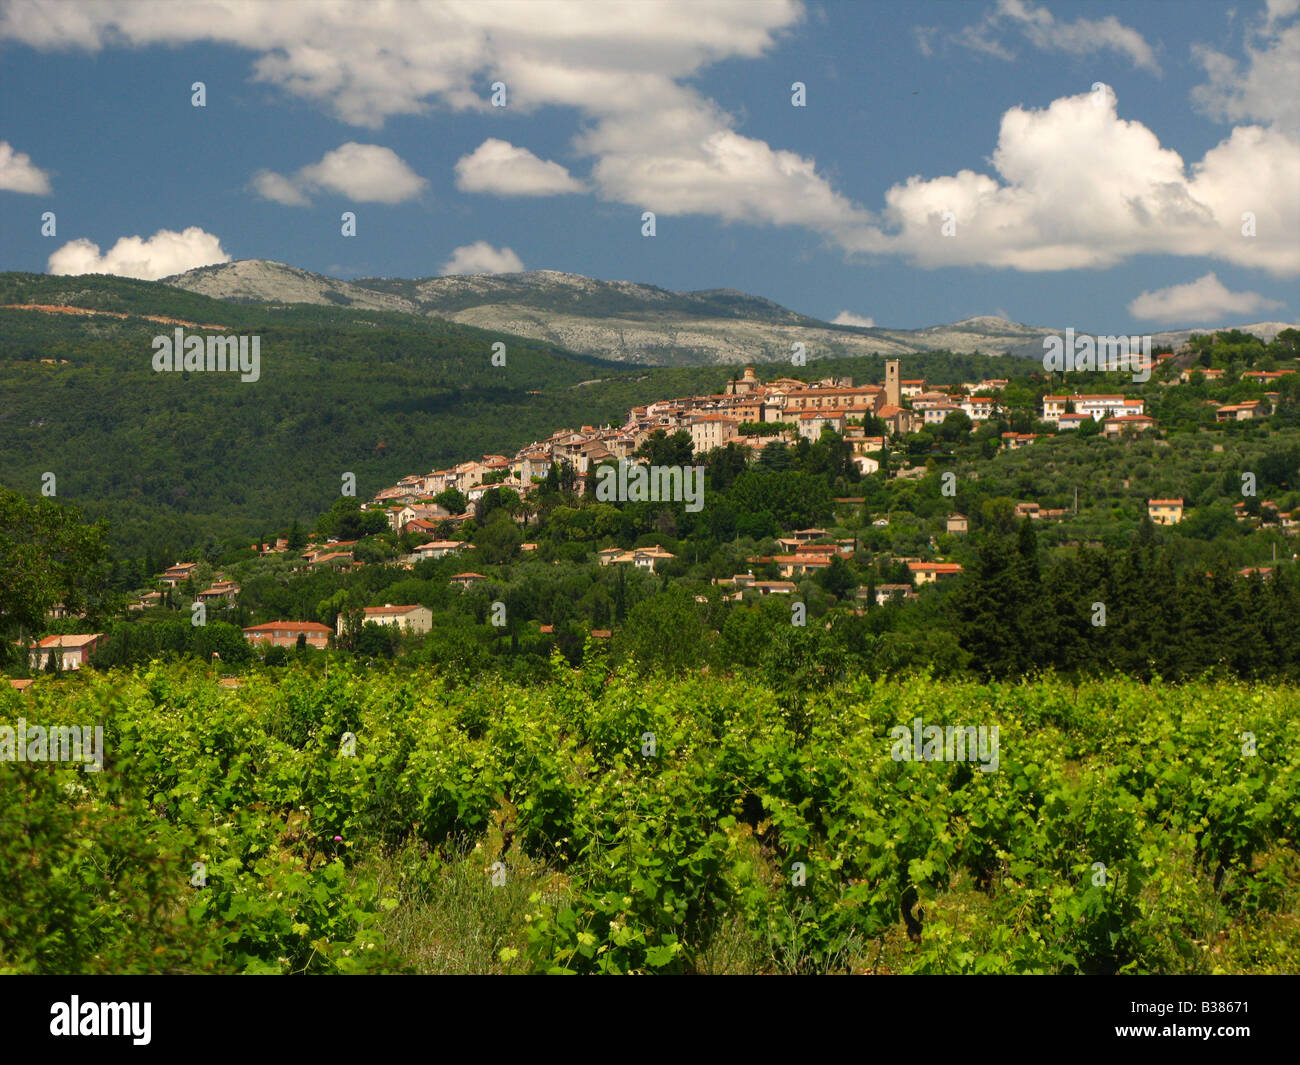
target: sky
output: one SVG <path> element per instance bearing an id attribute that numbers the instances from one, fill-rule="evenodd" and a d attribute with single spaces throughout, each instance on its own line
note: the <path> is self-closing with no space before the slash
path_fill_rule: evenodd
<path id="1" fill-rule="evenodd" d="M 908 2 L 493 0 L 277 0 L 0 0 L 0 270 L 158 278 L 211 263 L 259 257 L 346 279 L 551 269 L 678 290 L 736 288 L 827 321 L 914 329 L 989 314 L 1040 326 L 1127 333 L 1300 318 L 1300 2 L 959 0 Z"/>

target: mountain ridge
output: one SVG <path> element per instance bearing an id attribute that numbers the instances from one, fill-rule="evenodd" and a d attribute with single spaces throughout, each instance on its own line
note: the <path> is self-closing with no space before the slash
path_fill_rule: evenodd
<path id="1" fill-rule="evenodd" d="M 362 278 L 346 281 L 271 260 L 248 259 L 203 267 L 161 279 L 162 284 L 227 301 L 255 303 L 303 303 L 431 317 L 549 342 L 574 352 L 623 363 L 654 365 L 720 365 L 786 361 L 801 342 L 808 358 L 911 354 L 946 350 L 959 354 L 1004 352 L 1017 357 L 1038 357 L 1042 338 L 1062 330 L 1009 321 L 994 315 L 975 316 L 956 322 L 913 329 L 835 324 L 793 311 L 773 301 L 729 288 L 678 292 L 639 282 L 602 280 L 556 270 L 414 278 Z M 1194 332 L 1212 332 L 1220 326 L 1152 333 L 1153 345 L 1181 344 Z M 1270 340 L 1290 323 L 1260 322 L 1235 327 Z"/>

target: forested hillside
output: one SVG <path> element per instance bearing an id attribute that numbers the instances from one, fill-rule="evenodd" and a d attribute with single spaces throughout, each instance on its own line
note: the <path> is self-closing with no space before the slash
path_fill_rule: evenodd
<path id="1" fill-rule="evenodd" d="M 55 473 L 57 498 L 77 504 L 90 518 L 109 517 L 119 542 L 195 544 L 212 537 L 256 536 L 267 521 L 313 516 L 339 495 L 342 473 L 355 473 L 358 495 L 371 493 L 407 472 L 485 452 L 512 449 L 567 423 L 621 417 L 624 403 L 568 387 L 608 373 L 599 363 L 540 344 L 425 319 L 324 309 L 237 306 L 146 283 L 103 278 L 29 278 L 6 274 L 0 281 L 0 303 L 64 304 L 177 318 L 260 337 L 261 377 L 245 383 L 234 373 L 156 373 L 151 365 L 153 336 L 172 334 L 175 327 L 148 321 L 0 309 L 0 465 L 5 485 L 34 496 L 46 471 Z M 506 366 L 491 365 L 492 342 L 506 342 Z"/>
<path id="2" fill-rule="evenodd" d="M 117 278 L 0 274 L 0 484 L 33 497 L 41 490 L 42 474 L 54 472 L 57 498 L 76 504 L 89 519 L 111 518 L 113 542 L 139 550 L 187 550 L 236 537 L 252 539 L 297 518 L 310 522 L 338 496 L 343 472 L 355 473 L 358 497 L 365 498 L 401 477 L 491 453 L 506 453 L 563 428 L 623 421 L 629 407 L 665 397 L 720 389 L 734 371 L 718 367 L 636 370 L 567 352 L 544 343 L 410 315 L 296 305 L 289 307 L 219 301 L 161 284 Z M 156 373 L 151 366 L 153 337 L 172 334 L 176 326 L 142 319 L 141 314 L 225 327 L 226 333 L 260 336 L 261 372 L 258 381 L 241 382 L 237 373 Z M 994 371 L 999 361 L 984 356 L 910 356 L 908 370 L 941 381 Z M 800 373 L 853 375 L 863 382 L 883 379 L 882 357 L 814 363 Z M 126 319 L 9 309 L 14 304 L 79 307 L 129 315 Z M 493 343 L 505 342 L 505 367 L 492 365 Z"/>

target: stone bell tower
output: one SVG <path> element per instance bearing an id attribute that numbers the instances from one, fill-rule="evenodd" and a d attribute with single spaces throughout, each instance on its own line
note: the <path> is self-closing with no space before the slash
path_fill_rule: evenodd
<path id="1" fill-rule="evenodd" d="M 885 401 L 887 405 L 901 406 L 900 360 L 887 360 L 885 367 Z"/>

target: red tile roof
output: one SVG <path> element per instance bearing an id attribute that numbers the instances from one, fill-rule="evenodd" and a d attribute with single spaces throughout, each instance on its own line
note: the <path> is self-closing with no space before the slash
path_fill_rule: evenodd
<path id="1" fill-rule="evenodd" d="M 296 632 L 315 633 L 328 635 L 334 632 L 329 627 L 319 623 L 306 621 L 288 621 L 282 620 L 246 627 L 242 630 L 247 633 L 258 632 L 266 632 L 276 630 L 290 630 Z"/>

